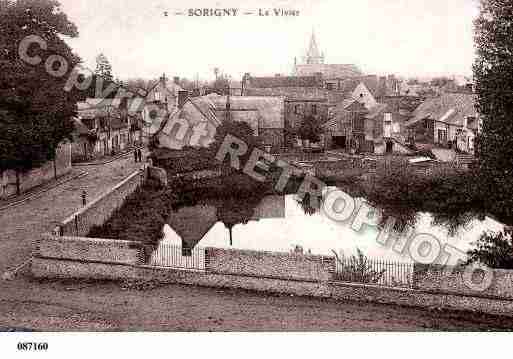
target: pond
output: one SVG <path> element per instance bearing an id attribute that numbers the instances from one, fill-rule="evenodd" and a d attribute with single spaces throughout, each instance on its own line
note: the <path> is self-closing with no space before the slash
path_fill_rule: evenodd
<path id="1" fill-rule="evenodd" d="M 164 235 L 161 244 L 174 244 L 189 248 L 202 247 L 212 247 L 281 252 L 291 252 L 300 248 L 306 253 L 326 255 L 333 255 L 333 250 L 346 256 L 356 254 L 358 248 L 368 257 L 383 260 L 412 263 L 408 250 L 398 253 L 388 246 L 384 246 L 377 241 L 378 228 L 366 226 L 359 232 L 352 230 L 350 221 L 338 222 L 331 219 L 323 210 L 313 211 L 304 209 L 296 195 L 270 195 L 254 201 L 249 200 L 223 199 L 199 201 L 193 205 L 183 206 L 173 211 L 163 229 Z M 413 233 L 428 233 L 434 235 L 442 245 L 449 244 L 465 253 L 484 231 L 499 231 L 503 228 L 501 224 L 489 218 L 482 221 L 476 220 L 452 233 L 442 226 L 432 225 L 432 217 L 428 214 L 419 214 Z M 464 259 L 464 254 L 452 257 L 447 264 L 456 264 L 458 259 Z M 398 238 L 399 243 L 406 241 L 407 236 L 403 235 Z"/>

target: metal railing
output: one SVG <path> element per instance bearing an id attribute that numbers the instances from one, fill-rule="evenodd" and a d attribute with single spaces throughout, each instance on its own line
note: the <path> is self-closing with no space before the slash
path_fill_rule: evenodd
<path id="1" fill-rule="evenodd" d="M 192 249 L 184 248 L 182 246 L 178 245 L 164 243 L 160 243 L 156 249 L 151 255 L 149 262 L 149 265 L 153 266 L 174 268 L 192 270 L 205 270 L 205 249 L 196 247 Z"/>

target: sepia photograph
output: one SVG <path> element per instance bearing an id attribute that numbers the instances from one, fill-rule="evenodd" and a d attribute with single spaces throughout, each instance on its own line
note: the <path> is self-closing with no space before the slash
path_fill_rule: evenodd
<path id="1" fill-rule="evenodd" d="M 334 356 L 339 345 L 357 346 L 345 355 L 379 356 L 389 333 L 428 358 L 436 356 L 417 347 L 436 340 L 478 356 L 476 339 L 484 332 L 496 332 L 496 339 L 513 329 L 513 2 L 509 0 L 145 0 L 0 0 L 0 358 L 30 352 L 54 358 L 80 353 L 110 353 L 115 343 L 123 344 L 126 358 L 142 348 L 174 346 L 174 356 L 201 357 L 224 351 L 239 358 L 253 343 L 260 343 L 250 355 L 265 356 Z M 445 343 L 449 332 L 459 332 L 466 344 Z M 369 346 L 371 335 L 382 338 Z M 406 349 L 392 354 L 411 356 Z"/>

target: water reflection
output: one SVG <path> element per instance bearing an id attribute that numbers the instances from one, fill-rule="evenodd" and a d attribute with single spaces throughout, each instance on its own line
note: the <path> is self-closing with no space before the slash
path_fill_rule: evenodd
<path id="1" fill-rule="evenodd" d="M 163 243 L 181 245 L 185 254 L 195 246 L 246 249 L 268 251 L 289 252 L 298 247 L 314 254 L 332 255 L 332 249 L 347 256 L 356 253 L 359 247 L 368 257 L 405 262 L 411 262 L 408 250 L 398 253 L 389 247 L 385 247 L 377 242 L 378 228 L 367 227 L 358 233 L 351 229 L 349 221 L 340 223 L 332 220 L 321 210 L 308 206 L 309 200 L 299 200 L 296 195 L 275 196 L 270 196 L 255 197 L 243 200 L 232 198 L 200 201 L 197 203 L 181 207 L 172 212 L 164 229 Z M 487 218 L 483 220 L 465 220 L 466 225 L 453 232 L 449 226 L 433 224 L 437 220 L 429 214 L 416 214 L 415 233 L 430 233 L 439 239 L 442 245 L 446 243 L 466 252 L 485 230 L 499 231 L 503 228 L 499 223 Z M 448 264 L 456 264 L 457 259 L 464 259 L 464 255 L 460 258 L 452 257 Z M 398 239 L 397 246 L 406 241 L 406 235 Z"/>

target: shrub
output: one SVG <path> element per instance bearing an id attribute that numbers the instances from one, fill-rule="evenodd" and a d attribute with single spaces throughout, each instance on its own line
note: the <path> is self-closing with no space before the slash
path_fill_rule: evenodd
<path id="1" fill-rule="evenodd" d="M 476 243 L 476 248 L 468 251 L 468 263 L 482 263 L 492 268 L 513 269 L 513 240 L 511 232 L 500 232 L 498 233 L 483 233 Z"/>
<path id="2" fill-rule="evenodd" d="M 349 258 L 340 258 L 338 254 L 334 251 L 332 251 L 335 255 L 336 259 L 340 266 L 340 269 L 335 272 L 335 279 L 349 282 L 368 283 L 375 284 L 380 281 L 386 271 L 385 269 L 378 271 L 374 270 L 370 261 L 358 247 L 357 249 L 357 255 L 353 255 Z"/>

